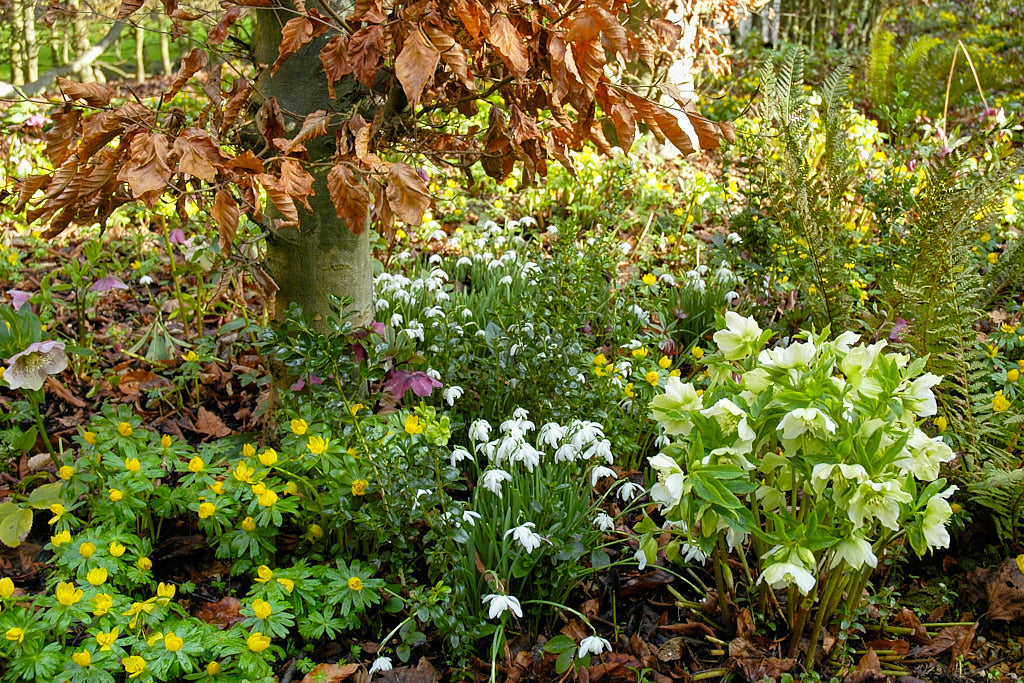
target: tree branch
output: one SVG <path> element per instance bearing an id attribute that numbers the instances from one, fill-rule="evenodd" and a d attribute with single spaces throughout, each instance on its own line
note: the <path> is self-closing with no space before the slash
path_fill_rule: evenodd
<path id="1" fill-rule="evenodd" d="M 8 83 L 0 81 L 0 99 L 9 99 L 16 95 L 27 98 L 42 94 L 60 77 L 75 73 L 92 64 L 108 49 L 113 45 L 126 25 L 124 21 L 116 21 L 104 37 L 65 66 L 52 68 L 40 76 L 36 81 L 21 87 Z"/>

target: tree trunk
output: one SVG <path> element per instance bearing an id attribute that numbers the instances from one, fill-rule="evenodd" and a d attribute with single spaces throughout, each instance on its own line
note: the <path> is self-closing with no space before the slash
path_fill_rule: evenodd
<path id="1" fill-rule="evenodd" d="M 270 235 L 267 240 L 267 268 L 279 288 L 275 305 L 275 321 L 282 321 L 291 303 L 299 304 L 305 313 L 313 316 L 320 330 L 327 330 L 326 320 L 330 313 L 330 295 L 353 300 L 348 309 L 354 316 L 348 319 L 358 326 L 366 326 L 373 317 L 372 264 L 368 227 L 357 236 L 337 215 L 326 186 L 327 168 L 313 171 L 315 196 L 309 198 L 314 213 L 308 216 L 301 207 L 299 228 L 286 228 Z M 324 36 L 305 46 L 285 62 L 277 74 L 271 75 L 267 69 L 259 80 L 257 88 L 266 98 L 275 97 L 282 111 L 295 115 L 285 120 L 290 135 L 297 132 L 305 116 L 316 110 L 344 111 L 365 94 L 353 80 L 344 81 L 338 85 L 338 101 L 329 97 L 319 52 L 329 36 Z M 283 11 L 266 10 L 259 12 L 253 42 L 257 62 L 271 64 L 277 59 L 282 27 L 289 16 Z M 329 161 L 334 152 L 332 134 L 305 143 L 313 165 Z"/>
<path id="2" fill-rule="evenodd" d="M 76 56 L 80 55 L 90 48 L 88 15 L 84 10 L 80 0 L 68 0 L 69 12 L 71 20 L 72 48 Z M 92 65 L 87 65 L 80 69 L 78 73 L 80 80 L 84 83 L 93 82 L 97 80 L 98 69 L 93 69 Z"/>
<path id="3" fill-rule="evenodd" d="M 39 47 L 35 21 L 35 0 L 25 0 L 22 6 L 24 26 L 24 37 L 25 81 L 31 83 L 39 78 L 39 62 L 38 57 Z"/>
<path id="4" fill-rule="evenodd" d="M 11 35 L 10 58 L 12 84 L 19 86 L 24 85 L 25 81 L 24 46 L 24 13 L 22 9 L 22 0 L 15 0 L 11 13 Z"/>
<path id="5" fill-rule="evenodd" d="M 158 17 L 159 37 L 159 43 L 163 75 L 171 75 L 174 71 L 173 65 L 171 59 L 169 34 L 172 28 L 170 22 L 165 19 Z"/>
<path id="6" fill-rule="evenodd" d="M 144 83 L 146 79 L 145 46 L 145 38 L 146 32 L 142 25 L 140 19 L 140 23 L 135 28 L 135 48 L 136 78 L 138 83 Z"/>

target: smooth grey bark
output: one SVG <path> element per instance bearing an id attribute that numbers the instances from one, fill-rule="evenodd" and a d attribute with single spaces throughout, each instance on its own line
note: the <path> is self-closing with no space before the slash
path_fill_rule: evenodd
<path id="1" fill-rule="evenodd" d="M 282 321 L 290 304 L 294 303 L 313 316 L 319 328 L 326 331 L 326 320 L 330 313 L 330 295 L 353 300 L 348 310 L 354 315 L 348 319 L 358 326 L 366 326 L 373 317 L 372 264 L 369 227 L 357 235 L 337 215 L 326 186 L 328 163 L 334 154 L 333 135 L 329 134 L 306 143 L 313 176 L 315 194 L 310 200 L 312 216 L 299 207 L 300 223 L 298 228 L 287 228 L 273 232 L 267 238 L 267 268 L 279 288 L 275 305 L 275 321 Z M 267 70 L 257 83 L 257 90 L 263 98 L 275 97 L 286 118 L 286 127 L 290 136 L 298 131 L 306 115 L 318 110 L 345 111 L 365 92 L 349 80 L 338 85 L 338 100 L 330 99 L 319 53 L 329 36 L 323 36 L 302 48 L 288 59 L 274 76 Z M 283 24 L 293 15 L 273 10 L 259 12 L 253 41 L 257 63 L 272 64 L 277 58 Z"/>

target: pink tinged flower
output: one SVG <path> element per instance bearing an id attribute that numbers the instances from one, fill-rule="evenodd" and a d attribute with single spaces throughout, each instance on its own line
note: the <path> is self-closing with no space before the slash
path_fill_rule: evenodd
<path id="1" fill-rule="evenodd" d="M 28 304 L 32 295 L 28 292 L 14 289 L 11 289 L 6 292 L 11 300 L 11 305 L 16 312 L 24 306 Z"/>
<path id="2" fill-rule="evenodd" d="M 496 594 L 490 594 L 483 597 L 482 603 L 487 605 L 489 611 L 488 618 L 493 619 L 498 617 L 507 611 L 511 611 L 516 617 L 523 618 L 522 608 L 518 599 L 512 596 Z"/>
<path id="3" fill-rule="evenodd" d="M 402 370 L 395 370 L 389 380 L 385 383 L 384 388 L 398 398 L 402 398 L 410 388 L 416 396 L 423 398 L 430 396 L 434 388 L 438 388 L 442 386 L 441 382 L 420 371 L 409 372 Z"/>
<path id="4" fill-rule="evenodd" d="M 8 368 L 4 374 L 4 378 L 11 389 L 26 388 L 32 390 L 40 390 L 47 376 L 60 373 L 67 367 L 68 363 L 64 351 L 65 345 L 61 342 L 49 340 L 30 344 L 27 348 L 8 359 Z"/>
<path id="5" fill-rule="evenodd" d="M 185 233 L 180 228 L 176 228 L 170 231 L 169 237 L 169 241 L 173 244 L 177 244 L 181 245 L 185 244 L 186 240 Z"/>
<path id="6" fill-rule="evenodd" d="M 129 289 L 128 285 L 115 276 L 110 276 L 108 275 L 96 281 L 90 286 L 89 291 L 94 292 L 106 292 L 113 289 Z"/>

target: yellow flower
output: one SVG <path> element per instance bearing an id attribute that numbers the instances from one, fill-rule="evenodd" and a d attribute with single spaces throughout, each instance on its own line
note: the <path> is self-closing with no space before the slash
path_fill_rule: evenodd
<path id="1" fill-rule="evenodd" d="M 365 407 L 362 403 L 354 403 L 350 408 L 351 416 L 356 417 L 359 411 Z"/>
<path id="2" fill-rule="evenodd" d="M 256 524 L 254 520 L 251 516 L 247 516 L 241 523 L 241 526 L 245 531 L 250 532 L 254 531 L 256 528 Z"/>
<path id="3" fill-rule="evenodd" d="M 59 532 L 55 535 L 51 536 L 51 542 L 54 547 L 59 547 L 71 541 L 71 535 L 69 530 L 65 529 L 65 530 Z"/>
<path id="4" fill-rule="evenodd" d="M 272 490 L 269 489 L 263 493 L 257 496 L 257 501 L 260 506 L 265 507 L 272 507 L 278 500 L 278 495 Z"/>
<path id="5" fill-rule="evenodd" d="M 681 370 L 677 368 L 677 369 L 672 370 L 669 374 L 670 377 L 680 377 L 681 375 Z"/>
<path id="6" fill-rule="evenodd" d="M 1019 379 L 1020 373 L 1018 369 L 1015 368 L 1010 370 L 1006 373 L 1006 380 L 1011 383 L 1015 383 Z"/>
<path id="7" fill-rule="evenodd" d="M 356 576 L 348 578 L 347 584 L 350 589 L 354 591 L 359 591 L 363 589 L 363 584 L 360 577 Z"/>
<path id="8" fill-rule="evenodd" d="M 361 496 L 365 495 L 369 482 L 364 479 L 357 479 L 352 482 L 351 488 L 351 492 L 353 496 Z"/>
<path id="9" fill-rule="evenodd" d="M 249 649 L 255 653 L 260 653 L 268 648 L 272 639 L 259 632 L 253 632 L 248 638 L 246 642 Z"/>
<path id="10" fill-rule="evenodd" d="M 128 458 L 124 460 L 125 469 L 130 472 L 135 473 L 140 472 L 141 466 L 140 462 L 138 458 Z"/>
<path id="11" fill-rule="evenodd" d="M 999 350 L 998 346 L 990 344 L 991 345 L 987 345 L 986 354 L 989 358 L 993 358 L 997 355 Z"/>
<path id="12" fill-rule="evenodd" d="M 114 502 L 120 502 L 123 498 L 123 492 L 116 488 L 109 490 L 109 499 Z"/>
<path id="13" fill-rule="evenodd" d="M 223 493 L 224 482 L 220 480 L 215 480 L 210 486 L 211 491 L 216 494 L 219 495 Z"/>
<path id="14" fill-rule="evenodd" d="M 655 387 L 658 385 L 659 380 L 659 376 L 657 372 L 652 370 L 646 373 L 645 379 L 648 383 Z"/>
<path id="15" fill-rule="evenodd" d="M 67 607 L 72 606 L 81 600 L 84 592 L 80 589 L 76 588 L 74 584 L 69 582 L 62 582 L 57 585 L 55 590 L 56 596 L 60 604 Z"/>
<path id="16" fill-rule="evenodd" d="M 108 569 L 101 567 L 97 567 L 90 570 L 87 574 L 86 578 L 89 583 L 94 586 L 99 586 L 106 582 L 108 578 Z"/>
<path id="17" fill-rule="evenodd" d="M 0 581 L 0 598 L 5 599 L 12 597 L 15 587 L 13 581 L 10 577 L 3 577 Z"/>
<path id="18" fill-rule="evenodd" d="M 194 456 L 189 462 L 188 467 L 189 471 L 195 473 L 199 473 L 203 471 L 205 467 L 205 464 L 202 458 L 198 456 Z"/>
<path id="19" fill-rule="evenodd" d="M 118 433 L 122 436 L 125 437 L 131 436 L 133 432 L 133 427 L 127 422 L 120 422 L 117 428 Z"/>
<path id="20" fill-rule="evenodd" d="M 279 578 L 275 580 L 282 586 L 286 589 L 289 594 L 294 590 L 294 581 L 290 579 L 284 578 Z"/>
<path id="21" fill-rule="evenodd" d="M 294 419 L 290 421 L 290 427 L 292 432 L 297 436 L 302 436 L 306 433 L 308 429 L 308 425 L 304 419 Z"/>
<path id="22" fill-rule="evenodd" d="M 148 600 L 144 602 L 133 602 L 129 610 L 122 613 L 123 616 L 131 616 L 132 618 L 129 624 L 130 628 L 135 629 L 139 618 L 143 613 L 148 614 L 152 614 L 156 606 L 152 600 Z"/>
<path id="23" fill-rule="evenodd" d="M 699 360 L 703 358 L 705 351 L 699 346 L 694 346 L 691 350 L 691 354 L 695 360 Z"/>
<path id="24" fill-rule="evenodd" d="M 172 444 L 172 438 L 168 435 L 164 434 L 161 438 L 160 443 L 161 443 L 161 447 L 165 449 L 169 448 Z"/>
<path id="25" fill-rule="evenodd" d="M 113 597 L 104 593 L 99 593 L 90 600 L 94 603 L 94 608 L 92 613 L 96 616 L 102 616 L 107 614 L 113 606 Z"/>
<path id="26" fill-rule="evenodd" d="M 144 571 L 148 571 L 153 568 L 152 561 L 147 557 L 142 557 L 137 560 L 136 564 L 138 568 Z"/>
<path id="27" fill-rule="evenodd" d="M 257 496 L 261 495 L 267 491 L 267 487 L 264 482 L 259 482 L 251 486 L 251 490 L 253 494 Z"/>
<path id="28" fill-rule="evenodd" d="M 195 351 L 191 349 L 184 353 L 182 357 L 185 362 L 194 362 L 198 360 L 198 355 Z"/>
<path id="29" fill-rule="evenodd" d="M 176 585 L 163 582 L 158 582 L 157 593 L 158 601 L 167 602 L 174 598 L 176 591 Z"/>
<path id="30" fill-rule="evenodd" d="M 277 463 L 278 459 L 278 454 L 273 448 L 268 448 L 259 454 L 259 460 L 261 464 L 267 467 L 271 467 Z"/>
<path id="31" fill-rule="evenodd" d="M 959 503 L 954 503 L 950 505 L 951 511 L 954 514 L 958 514 L 962 511 L 962 507 Z"/>
<path id="32" fill-rule="evenodd" d="M 135 678 L 142 674 L 146 667 L 146 662 L 141 656 L 129 656 L 122 659 L 122 664 L 130 679 Z"/>
<path id="33" fill-rule="evenodd" d="M 100 645 L 100 650 L 105 651 L 110 650 L 110 646 L 116 641 L 119 634 L 119 627 L 115 627 L 109 632 L 101 632 L 97 633 L 96 638 L 97 644 Z"/>
<path id="34" fill-rule="evenodd" d="M 593 364 L 596 366 L 600 366 L 602 367 L 608 363 L 607 359 L 603 353 L 596 355 L 593 359 Z"/>
<path id="35" fill-rule="evenodd" d="M 424 430 L 424 426 L 420 422 L 418 416 L 414 414 L 410 414 L 404 421 L 404 428 L 407 433 L 411 435 L 416 435 L 422 433 Z"/>
<path id="36" fill-rule="evenodd" d="M 651 273 L 647 273 L 642 276 L 642 281 L 644 285 L 649 286 L 654 285 L 657 281 L 657 277 Z"/>
<path id="37" fill-rule="evenodd" d="M 992 404 L 992 410 L 995 412 L 1001 412 L 1007 410 L 1011 406 L 1011 402 L 1005 396 L 1001 390 L 995 393 Z"/>
<path id="38" fill-rule="evenodd" d="M 205 519 L 211 517 L 215 514 L 216 510 L 216 506 L 212 503 L 208 502 L 204 502 L 199 505 L 198 511 L 198 515 L 200 519 Z"/>
<path id="39" fill-rule="evenodd" d="M 24 638 L 24 633 L 23 629 L 16 627 L 8 628 L 5 635 L 6 640 L 19 643 L 23 642 Z"/>
<path id="40" fill-rule="evenodd" d="M 329 446 L 330 440 L 316 435 L 309 437 L 307 444 L 307 447 L 312 454 L 318 456 L 325 452 Z"/>
<path id="41" fill-rule="evenodd" d="M 631 355 L 635 358 L 643 358 L 647 356 L 649 352 L 646 347 L 639 347 L 631 351 Z"/>
<path id="42" fill-rule="evenodd" d="M 285 484 L 284 494 L 289 495 L 295 495 L 298 491 L 298 484 L 294 481 L 290 480 Z"/>
<path id="43" fill-rule="evenodd" d="M 308 536 L 313 540 L 315 540 L 323 537 L 324 533 L 322 527 L 317 524 L 311 524 L 308 529 Z"/>
<path id="44" fill-rule="evenodd" d="M 80 545 L 78 551 L 81 557 L 87 559 L 91 557 L 96 551 L 96 547 L 93 543 L 89 542 L 85 542 Z"/>
<path id="45" fill-rule="evenodd" d="M 251 457 L 256 454 L 256 450 L 254 446 L 250 443 L 246 443 L 243 447 L 242 453 L 244 457 Z"/>
<path id="46" fill-rule="evenodd" d="M 207 664 L 206 669 L 207 674 L 212 677 L 218 675 L 222 669 L 218 661 L 212 661 Z"/>
<path id="47" fill-rule="evenodd" d="M 624 386 L 623 391 L 624 395 L 628 398 L 632 398 L 635 397 L 634 385 L 631 381 Z"/>
<path id="48" fill-rule="evenodd" d="M 74 468 L 68 465 L 65 465 L 60 468 L 58 472 L 59 476 L 62 480 L 70 480 L 74 475 Z"/>
<path id="49" fill-rule="evenodd" d="M 495 199 L 493 203 L 494 207 L 498 209 L 502 209 L 504 207 L 504 203 L 503 200 L 499 199 Z"/>
<path id="50" fill-rule="evenodd" d="M 273 571 L 266 565 L 260 565 L 257 569 L 257 578 L 254 580 L 259 583 L 267 583 L 273 579 Z"/>
<path id="51" fill-rule="evenodd" d="M 948 427 L 948 420 L 943 414 L 935 418 L 934 423 L 936 427 L 940 432 L 944 432 Z"/>
<path id="52" fill-rule="evenodd" d="M 50 512 L 54 515 L 49 521 L 49 524 L 52 525 L 58 522 L 65 512 L 65 508 L 61 503 L 57 503 L 50 506 L 49 507 Z"/>
<path id="53" fill-rule="evenodd" d="M 173 631 L 167 633 L 164 638 L 164 647 L 170 652 L 177 652 L 182 647 L 184 643 L 183 639 L 175 635 Z"/>
<path id="54" fill-rule="evenodd" d="M 243 461 L 239 461 L 233 474 L 233 476 L 237 481 L 245 483 L 251 483 L 252 476 L 255 474 L 255 469 L 249 466 Z"/>
<path id="55" fill-rule="evenodd" d="M 83 435 L 83 439 L 87 444 L 91 445 L 95 445 L 97 442 L 97 436 L 94 432 L 86 431 Z"/>
<path id="56" fill-rule="evenodd" d="M 272 606 L 267 601 L 260 599 L 255 599 L 251 606 L 254 614 L 258 619 L 265 620 L 272 614 Z"/>
<path id="57" fill-rule="evenodd" d="M 1008 323 L 1002 323 L 1000 327 L 1001 331 L 1006 334 L 1016 334 L 1016 326 L 1007 324 Z"/>
<path id="58" fill-rule="evenodd" d="M 72 659 L 75 663 L 84 668 L 90 666 L 91 662 L 91 653 L 86 650 L 82 650 L 84 651 L 74 653 L 72 656 Z"/>
<path id="59" fill-rule="evenodd" d="M 809 286 L 808 284 L 808 294 L 812 296 L 816 294 L 817 293 L 817 289 L 815 285 L 814 284 L 810 284 Z"/>
<path id="60" fill-rule="evenodd" d="M 994 264 L 997 262 L 998 258 L 998 254 L 996 252 L 992 252 L 987 255 L 986 259 L 990 264 Z"/>
<path id="61" fill-rule="evenodd" d="M 991 237 L 991 233 L 983 233 L 979 238 L 982 243 L 986 243 L 990 241 L 992 236 Z"/>
<path id="62" fill-rule="evenodd" d="M 671 358 L 667 356 L 661 356 L 658 361 L 658 366 L 663 369 L 667 369 L 671 366 L 672 362 Z"/>

